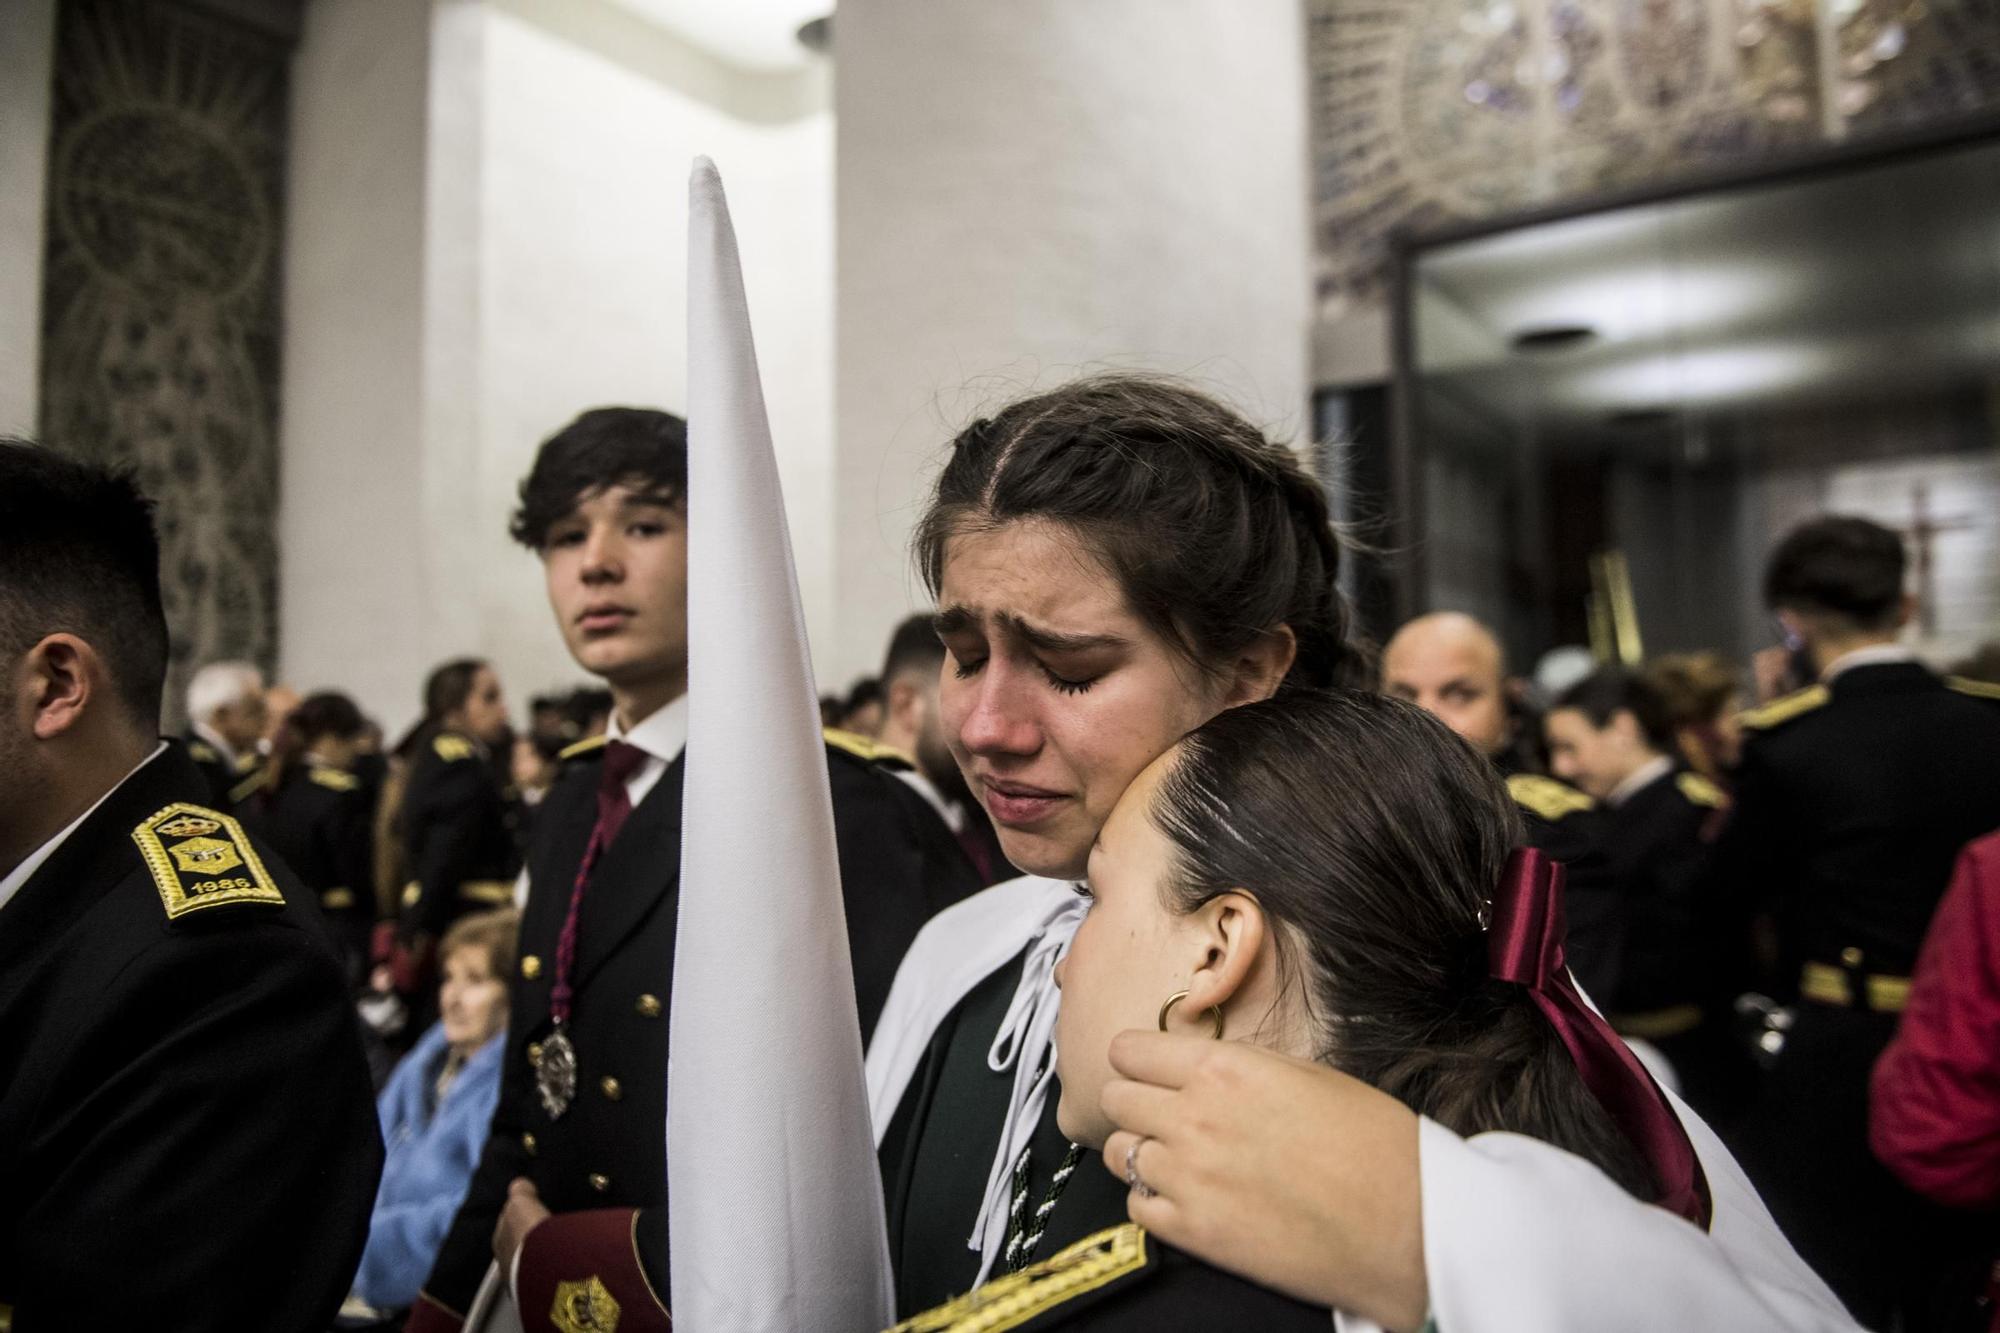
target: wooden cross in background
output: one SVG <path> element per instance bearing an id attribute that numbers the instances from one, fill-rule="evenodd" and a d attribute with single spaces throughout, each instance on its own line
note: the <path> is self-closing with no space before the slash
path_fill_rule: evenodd
<path id="1" fill-rule="evenodd" d="M 1914 547 L 1918 625 L 1920 635 L 1927 638 L 1934 636 L 1937 630 L 1933 540 L 1942 533 L 1977 527 L 1976 520 L 1970 516 L 1943 518 L 1932 518 L 1928 501 L 1928 484 L 1922 481 L 1912 483 L 1912 516 L 1909 524 L 1897 529 Z"/>

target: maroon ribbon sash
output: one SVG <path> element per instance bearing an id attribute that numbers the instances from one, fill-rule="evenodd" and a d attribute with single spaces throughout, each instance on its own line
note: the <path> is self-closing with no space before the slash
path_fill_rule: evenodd
<path id="1" fill-rule="evenodd" d="M 1590 1091 L 1650 1164 L 1663 1190 L 1659 1204 L 1705 1228 L 1711 1216 L 1711 1197 L 1699 1160 L 1680 1120 L 1638 1058 L 1578 993 L 1564 963 L 1563 867 L 1536 849 L 1515 850 L 1493 898 L 1487 942 L 1491 976 L 1521 985 L 1559 1035 Z"/>

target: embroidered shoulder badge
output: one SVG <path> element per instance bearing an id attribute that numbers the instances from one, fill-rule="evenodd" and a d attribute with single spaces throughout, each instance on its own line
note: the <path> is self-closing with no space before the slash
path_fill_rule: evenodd
<path id="1" fill-rule="evenodd" d="M 621 1314 L 621 1306 L 598 1276 L 593 1275 L 583 1281 L 559 1281 L 549 1319 L 560 1333 L 615 1333 Z"/>
<path id="2" fill-rule="evenodd" d="M 464 737 L 447 733 L 439 735 L 433 739 L 433 749 L 440 758 L 448 762 L 471 759 L 475 757 L 475 751 L 471 742 Z"/>
<path id="3" fill-rule="evenodd" d="M 169 805 L 134 829 L 132 836 L 155 881 L 169 920 L 209 907 L 241 902 L 283 903 L 283 897 L 237 821 L 226 814 L 187 803 Z"/>
<path id="4" fill-rule="evenodd" d="M 1724 808 L 1728 803 L 1728 797 L 1712 780 L 1698 773 L 1687 771 L 1677 775 L 1676 784 L 1680 792 L 1691 804 L 1712 809 Z"/>
<path id="5" fill-rule="evenodd" d="M 1955 691 L 1974 697 L 1996 700 L 2000 700 L 2000 684 L 1972 679 L 1960 676 L 1947 677 L 1947 684 Z"/>
<path id="6" fill-rule="evenodd" d="M 1015 1329 L 1067 1301 L 1099 1289 L 1130 1274 L 1143 1270 L 1149 1263 L 1145 1231 L 1136 1224 L 1128 1223 L 1093 1234 L 1047 1260 L 994 1280 L 959 1298 L 898 1324 L 889 1333 L 1000 1333 Z"/>
<path id="7" fill-rule="evenodd" d="M 358 778 L 352 774 L 329 767 L 315 767 L 310 772 L 311 780 L 317 784 L 337 792 L 350 792 L 358 790 L 360 785 Z"/>
<path id="8" fill-rule="evenodd" d="M 1595 803 L 1588 795 L 1555 779 L 1533 774 L 1514 774 L 1507 779 L 1508 791 L 1517 804 L 1549 822 L 1556 822 L 1570 815 L 1592 809 Z"/>
<path id="9" fill-rule="evenodd" d="M 559 761 L 567 761 L 590 754 L 604 747 L 608 738 L 601 733 L 578 741 L 560 751 L 558 757 Z"/>
<path id="10" fill-rule="evenodd" d="M 1768 730 L 1825 705 L 1832 697 L 1825 684 L 1817 684 L 1779 698 L 1760 707 L 1747 710 L 1739 716 L 1739 723 L 1746 728 L 1756 730 Z"/>

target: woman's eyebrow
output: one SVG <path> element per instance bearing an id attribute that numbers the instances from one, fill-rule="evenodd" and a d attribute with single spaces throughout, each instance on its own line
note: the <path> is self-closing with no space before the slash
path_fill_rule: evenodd
<path id="1" fill-rule="evenodd" d="M 961 605 L 955 605 L 940 611 L 932 616 L 932 629 L 940 638 L 976 628 L 980 619 L 975 612 Z"/>
<path id="2" fill-rule="evenodd" d="M 1121 635 L 1067 633 L 1034 625 L 1014 613 L 1000 612 L 995 618 L 1032 647 L 1045 652 L 1064 653 L 1129 646 L 1129 641 Z"/>

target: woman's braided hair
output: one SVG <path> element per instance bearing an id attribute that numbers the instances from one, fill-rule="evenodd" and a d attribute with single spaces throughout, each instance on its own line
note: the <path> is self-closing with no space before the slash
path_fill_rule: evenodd
<path id="1" fill-rule="evenodd" d="M 1016 402 L 960 432 L 915 535 L 914 553 L 933 597 L 940 591 L 947 545 L 954 536 L 1019 520 L 1038 518 L 1066 526 L 1114 573 L 1133 612 L 1198 668 L 1215 672 L 1263 634 L 1288 625 L 1297 640 L 1297 655 L 1283 689 L 1351 683 L 1358 659 L 1347 639 L 1348 615 L 1337 585 L 1341 549 L 1321 486 L 1294 455 L 1220 402 L 1187 386 L 1148 376 L 1108 375 L 1086 378 Z"/>

